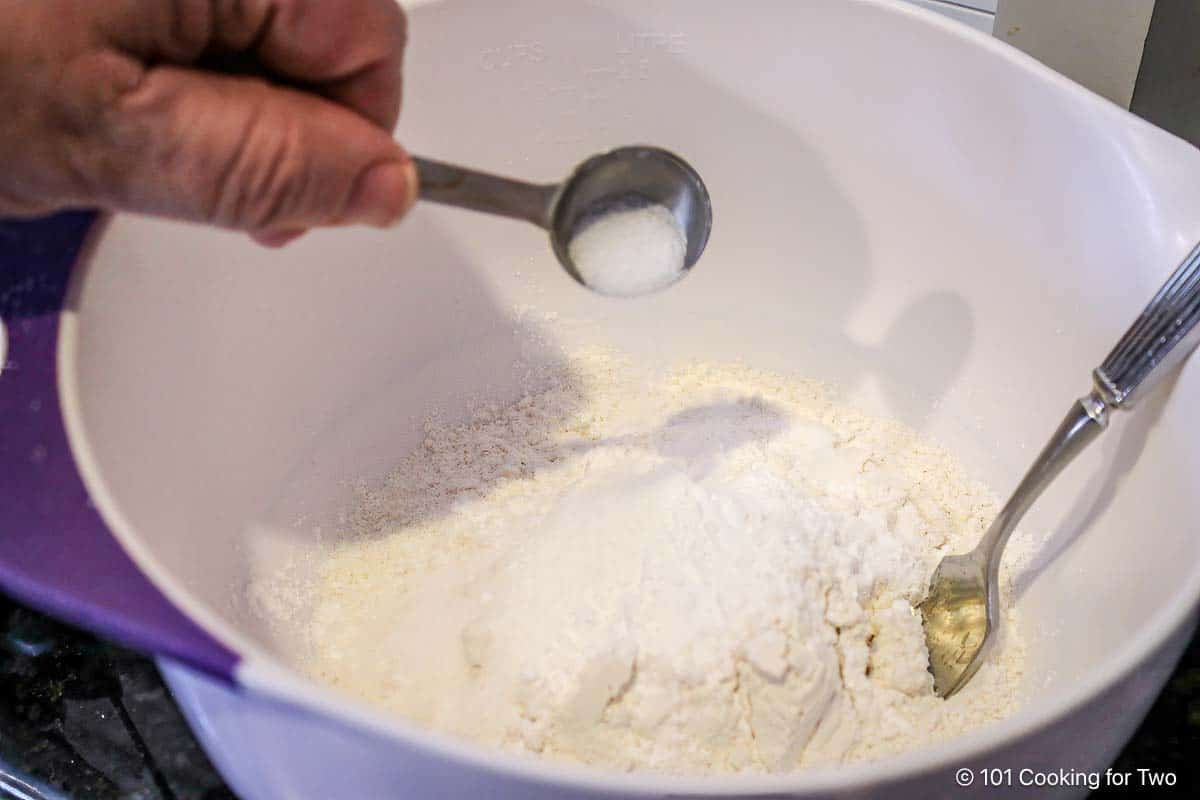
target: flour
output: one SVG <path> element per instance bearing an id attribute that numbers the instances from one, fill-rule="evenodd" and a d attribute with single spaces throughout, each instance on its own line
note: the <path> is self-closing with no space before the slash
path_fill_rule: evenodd
<path id="1" fill-rule="evenodd" d="M 653 205 L 609 210 L 583 226 L 570 241 L 568 249 L 572 262 L 585 283 L 597 292 L 611 296 L 630 297 L 657 291 L 675 282 L 682 275 L 686 251 L 686 239 L 671 211 L 662 205 Z"/>
<path id="2" fill-rule="evenodd" d="M 428 425 L 423 443 L 378 490 L 365 492 L 351 531 L 322 565 L 310 597 L 308 674 L 428 726 L 505 748 L 609 767 L 674 772 L 777 771 L 878 757 L 948 738 L 1006 714 L 1015 706 L 1022 654 L 1009 619 L 998 654 L 963 692 L 947 702 L 934 697 L 916 605 L 940 556 L 971 547 L 996 510 L 986 489 L 967 479 L 951 456 L 896 422 L 873 418 L 845 406 L 824 386 L 737 366 L 692 364 L 660 377 L 597 351 L 571 360 L 571 376 L 506 408 L 486 407 L 464 426 Z"/>

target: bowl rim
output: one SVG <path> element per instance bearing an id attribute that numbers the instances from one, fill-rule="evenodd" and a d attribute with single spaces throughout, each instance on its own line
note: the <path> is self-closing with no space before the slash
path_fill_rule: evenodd
<path id="1" fill-rule="evenodd" d="M 77 378 L 78 300 L 91 264 L 87 259 L 71 275 L 67 304 L 59 323 L 57 378 L 64 422 L 74 458 L 90 497 L 111 533 L 139 567 L 175 606 L 243 657 L 235 671 L 239 683 L 265 700 L 329 722 L 348 724 L 390 739 L 421 754 L 539 784 L 630 795 L 687 794 L 726 795 L 843 791 L 868 788 L 967 764 L 1053 725 L 1104 692 L 1116 686 L 1190 624 L 1200 601 L 1200 563 L 1195 565 L 1178 592 L 1108 658 L 1035 709 L 1026 704 L 1011 715 L 949 741 L 870 761 L 768 774 L 675 775 L 652 773 L 618 773 L 596 767 L 551 761 L 490 748 L 389 715 L 300 675 L 255 641 L 240 632 L 177 583 L 142 542 L 106 486 L 91 450 L 81 418 Z M 1127 130 L 1166 141 L 1179 140 L 999 40 L 926 9 L 896 0 L 849 0 L 884 12 L 909 16 L 1009 62 L 1033 79 L 1087 103 Z M 180 681 L 185 674 L 203 681 L 213 680 L 170 660 L 162 662 L 169 681 Z M 432 5 L 443 0 L 406 0 L 400 4 L 409 9 Z"/>

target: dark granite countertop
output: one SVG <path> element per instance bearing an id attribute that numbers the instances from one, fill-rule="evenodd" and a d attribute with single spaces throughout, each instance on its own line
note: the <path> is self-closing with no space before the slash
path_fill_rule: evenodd
<path id="1" fill-rule="evenodd" d="M 233 797 L 196 742 L 150 659 L 106 643 L 34 612 L 0 595 L 0 798 L 167 800 L 174 798 L 221 800 Z"/>
<path id="2" fill-rule="evenodd" d="M 150 660 L 44 617 L 0 596 L 0 799 L 73 798 L 107 800 L 154 800 L 176 798 L 219 800 L 233 797 L 200 749 Z M 1143 768 L 1177 773 L 1180 787 L 1200 788 L 1200 773 L 1195 762 L 1200 754 L 1200 638 L 1195 636 L 1174 674 L 1138 732 L 1117 761 L 1117 769 L 1132 771 Z"/>

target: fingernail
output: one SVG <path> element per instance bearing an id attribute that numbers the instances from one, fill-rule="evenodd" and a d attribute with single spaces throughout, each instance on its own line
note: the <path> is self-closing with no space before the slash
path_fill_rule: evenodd
<path id="1" fill-rule="evenodd" d="M 307 230 L 281 230 L 283 231 L 261 232 L 256 232 L 251 234 L 252 238 L 261 245 L 272 248 L 280 248 L 292 242 L 307 233 Z"/>
<path id="2" fill-rule="evenodd" d="M 371 167 L 361 175 L 348 203 L 344 216 L 346 222 L 358 222 L 380 227 L 390 226 L 408 211 L 415 201 L 418 181 L 415 166 L 411 160 L 382 162 Z"/>

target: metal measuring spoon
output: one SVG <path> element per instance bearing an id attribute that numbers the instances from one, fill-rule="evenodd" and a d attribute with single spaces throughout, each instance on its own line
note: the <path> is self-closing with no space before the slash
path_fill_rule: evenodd
<path id="1" fill-rule="evenodd" d="M 682 278 L 700 257 L 706 245 L 712 222 L 711 202 L 706 187 L 697 172 L 680 157 L 655 147 L 635 146 L 616 149 L 584 160 L 561 184 L 532 184 L 414 156 L 420 180 L 420 199 L 528 221 L 549 231 L 554 252 L 566 272 L 582 285 L 589 286 L 573 263 L 569 250 L 570 241 L 581 229 L 607 211 L 653 204 L 662 205 L 671 212 L 686 242 L 684 261 L 678 278 Z"/>
<path id="2" fill-rule="evenodd" d="M 1093 374 L 1094 390 L 1076 402 L 973 551 L 943 558 L 931 580 L 928 596 L 920 605 L 935 693 L 949 698 L 973 677 L 986 656 L 986 648 L 999 624 L 999 571 L 1003 548 L 1022 516 L 1063 468 L 1106 428 L 1110 410 L 1129 408 L 1139 394 L 1181 362 L 1200 341 L 1200 245 L 1196 245 Z"/>

